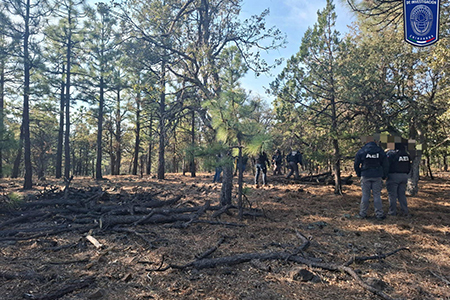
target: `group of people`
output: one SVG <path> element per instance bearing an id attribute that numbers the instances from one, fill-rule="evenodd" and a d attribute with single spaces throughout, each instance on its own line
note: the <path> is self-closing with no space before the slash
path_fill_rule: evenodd
<path id="1" fill-rule="evenodd" d="M 270 163 L 266 152 L 262 151 L 255 159 L 255 166 L 256 170 L 255 175 L 255 184 L 258 188 L 259 184 L 259 179 L 261 175 L 262 178 L 262 183 L 265 187 L 267 184 L 267 168 Z M 285 178 L 290 178 L 294 173 L 294 176 L 297 180 L 299 177 L 299 171 L 298 164 L 303 165 L 302 158 L 302 153 L 299 151 L 292 151 L 286 155 L 286 160 L 289 172 Z M 283 157 L 280 150 L 278 148 L 272 157 L 273 175 L 282 175 L 281 168 L 282 170 Z"/>
<path id="2" fill-rule="evenodd" d="M 267 186 L 267 173 L 268 167 L 271 163 L 273 167 L 273 175 L 282 175 L 282 171 L 283 157 L 280 150 L 278 148 L 272 156 L 272 161 L 270 162 L 268 157 L 265 151 L 260 152 L 260 154 L 254 159 L 255 169 L 255 185 L 259 188 L 260 176 L 262 180 L 262 185 Z M 286 178 L 290 178 L 293 174 L 296 179 L 300 178 L 299 177 L 299 169 L 298 164 L 303 165 L 302 158 L 302 153 L 299 151 L 292 151 L 285 157 L 289 171 Z M 217 158 L 217 164 L 214 177 L 212 182 L 221 182 L 221 177 L 222 167 L 219 162 L 222 156 L 218 153 Z M 241 171 L 244 172 L 248 161 L 248 156 L 242 156 L 242 164 L 240 164 L 239 159 L 236 159 L 236 164 L 234 175 L 236 175 L 240 165 L 242 167 Z"/>
<path id="3" fill-rule="evenodd" d="M 366 144 L 357 152 L 354 162 L 354 166 L 357 176 L 361 178 L 361 183 L 362 195 L 358 217 L 362 218 L 366 218 L 371 194 L 373 195 L 373 199 L 376 218 L 381 220 L 385 218 L 381 197 L 381 192 L 383 185 L 383 180 L 386 180 L 386 184 L 389 200 L 389 206 L 388 215 L 397 215 L 397 200 L 400 205 L 400 214 L 406 216 L 410 216 L 406 197 L 406 188 L 409 174 L 411 167 L 411 158 L 406 149 L 405 145 L 400 143 L 395 143 L 395 149 L 387 149 L 385 152 L 374 140 Z M 278 148 L 272 156 L 272 161 L 269 161 L 267 154 L 263 151 L 254 159 L 255 167 L 255 184 L 258 188 L 261 176 L 262 185 L 267 186 L 267 174 L 268 166 L 273 165 L 273 175 L 282 175 L 283 155 Z M 293 174 L 295 179 L 299 178 L 299 164 L 303 166 L 303 161 L 302 152 L 293 150 L 289 152 L 285 158 L 289 171 L 285 178 L 290 178 Z M 240 165 L 242 166 L 242 172 L 246 167 L 248 157 L 243 157 L 241 165 L 238 160 L 236 164 L 235 176 Z M 217 166 L 213 182 L 219 182 L 222 168 Z"/>
<path id="4" fill-rule="evenodd" d="M 410 216 L 407 203 L 406 194 L 406 188 L 409 174 L 411 167 L 411 158 L 406 149 L 405 145 L 399 143 L 395 145 L 395 149 L 387 149 L 385 152 L 374 140 L 366 144 L 357 152 L 354 162 L 354 166 L 357 176 L 361 178 L 361 183 L 362 195 L 358 217 L 362 218 L 366 218 L 371 194 L 372 192 L 376 219 L 382 220 L 386 217 L 383 210 L 381 195 L 383 180 L 386 180 L 386 187 L 388 192 L 389 202 L 389 206 L 388 215 L 397 216 L 397 200 L 400 205 L 400 213 L 405 216 Z"/>

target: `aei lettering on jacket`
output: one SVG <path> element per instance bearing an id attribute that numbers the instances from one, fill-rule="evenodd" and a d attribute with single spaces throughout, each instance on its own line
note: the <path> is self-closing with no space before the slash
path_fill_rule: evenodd
<path id="1" fill-rule="evenodd" d="M 399 160 L 399 162 L 404 161 L 409 161 L 409 157 L 407 156 L 399 156 L 398 162 Z"/>

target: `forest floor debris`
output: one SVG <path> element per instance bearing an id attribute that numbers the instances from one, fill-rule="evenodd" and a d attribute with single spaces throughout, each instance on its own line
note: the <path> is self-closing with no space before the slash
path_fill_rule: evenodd
<path id="1" fill-rule="evenodd" d="M 450 299 L 450 174 L 438 173 L 435 180 L 421 179 L 419 195 L 407 198 L 413 218 L 389 217 L 381 222 L 375 218 L 356 219 L 361 193 L 358 179 L 343 187 L 343 195 L 333 195 L 333 186 L 322 183 L 286 180 L 281 176 L 269 176 L 269 186 L 255 189 L 251 175 L 245 175 L 247 213 L 241 222 L 236 209 L 231 207 L 225 214 L 219 207 L 220 184 L 212 182 L 213 174 L 203 173 L 194 178 L 177 174 L 168 174 L 165 180 L 134 176 L 111 176 L 99 181 L 88 178 L 72 178 L 69 189 L 64 181 L 46 180 L 25 194 L 21 189 L 21 180 L 1 179 L 2 194 L 0 198 L 0 293 L 3 300 L 22 299 L 210 299 L 230 300 L 299 299 L 393 299 Z M 387 196 L 385 188 L 382 194 L 385 211 L 387 207 Z M 340 267 L 341 271 L 329 270 L 321 266 Z M 236 259 L 231 263 L 221 263 L 229 257 Z M 199 262 L 215 264 L 205 267 Z M 277 259 L 261 259 L 266 256 Z"/>

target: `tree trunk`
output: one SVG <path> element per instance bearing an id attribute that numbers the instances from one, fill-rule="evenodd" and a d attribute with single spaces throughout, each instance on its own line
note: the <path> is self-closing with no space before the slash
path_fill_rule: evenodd
<path id="1" fill-rule="evenodd" d="M 333 138 L 332 136 L 333 141 L 334 155 L 333 160 L 334 160 L 333 164 L 335 171 L 334 169 L 335 185 L 334 194 L 342 195 L 341 171 L 340 166 L 340 153 L 339 142 L 337 138 L 338 136 L 338 123 L 336 111 L 336 105 L 334 95 L 331 98 L 331 108 L 332 112 L 331 116 L 332 120 L 332 130 Z"/>
<path id="2" fill-rule="evenodd" d="M 138 166 L 139 162 L 139 158 L 140 140 L 140 123 L 141 103 L 141 98 L 140 91 L 139 91 L 136 98 L 136 114 L 135 135 L 134 156 L 133 162 L 132 175 L 137 175 Z"/>
<path id="3" fill-rule="evenodd" d="M 429 175 L 431 180 L 434 180 L 434 178 L 431 168 L 431 163 L 430 154 L 427 152 L 425 156 L 426 156 L 426 163 Z"/>
<path id="4" fill-rule="evenodd" d="M 64 78 L 65 70 L 65 66 L 63 65 L 62 73 L 61 86 L 60 102 L 59 121 L 58 139 L 57 144 L 56 162 L 55 169 L 55 177 L 57 178 L 61 178 L 62 174 L 62 155 L 63 151 L 64 129 L 64 120 L 65 98 L 65 85 Z"/>
<path id="5" fill-rule="evenodd" d="M 196 172 L 195 157 L 194 153 L 195 141 L 195 112 L 196 111 L 192 110 L 192 114 L 191 131 L 191 142 L 190 159 L 189 163 L 191 175 L 191 177 L 196 177 Z"/>
<path id="6" fill-rule="evenodd" d="M 103 122 L 103 118 L 104 96 L 104 80 L 102 76 L 100 79 L 100 96 L 99 103 L 98 122 L 97 143 L 97 155 L 95 173 L 95 177 L 97 180 L 102 179 L 102 142 Z"/>
<path id="7" fill-rule="evenodd" d="M 121 136 L 122 138 L 121 124 L 122 116 L 120 106 L 121 99 L 120 90 L 118 90 L 117 92 L 117 96 L 116 117 L 116 127 L 115 140 L 116 138 L 115 145 L 115 172 L 114 170 L 115 175 L 120 175 L 121 159 L 121 151 L 122 153 L 121 144 Z"/>
<path id="8" fill-rule="evenodd" d="M 5 77 L 5 61 L 2 59 L 0 62 L 0 178 L 4 178 L 3 169 L 3 150 L 5 142 L 4 140 L 5 136 L 4 115 L 4 99 Z"/>
<path id="9" fill-rule="evenodd" d="M 341 177 L 340 158 L 340 153 L 339 144 L 337 139 L 333 139 L 334 153 L 334 163 L 335 173 L 334 171 L 335 185 L 334 194 L 342 195 L 342 184 Z"/>
<path id="10" fill-rule="evenodd" d="M 110 162 L 110 169 L 111 175 L 117 175 L 115 171 L 116 171 L 116 155 L 114 147 L 114 129 L 112 125 L 112 123 L 110 129 L 109 127 L 110 133 L 109 144 Z M 112 118 L 111 116 L 111 120 L 112 122 Z"/>
<path id="11" fill-rule="evenodd" d="M 66 79 L 66 93 L 65 102 L 66 106 L 65 115 L 65 139 L 64 146 L 65 158 L 64 175 L 66 179 L 70 178 L 71 163 L 70 154 L 70 102 L 71 72 L 71 47 L 72 49 L 71 40 L 71 31 L 72 23 L 71 12 L 69 9 L 68 22 L 68 26 L 69 30 L 68 37 L 68 41 L 66 57 L 67 62 Z"/>
<path id="12" fill-rule="evenodd" d="M 242 220 L 243 216 L 243 203 L 242 199 L 243 193 L 243 167 L 242 148 L 240 140 L 239 143 L 238 162 L 238 202 L 239 216 L 239 220 Z"/>
<path id="13" fill-rule="evenodd" d="M 148 150 L 147 165 L 146 174 L 149 175 L 151 174 L 152 158 L 152 149 L 153 145 L 152 138 L 153 119 L 153 115 L 152 112 L 150 116 L 149 135 L 149 143 Z"/>
<path id="14" fill-rule="evenodd" d="M 228 162 L 224 164 L 223 169 L 222 187 L 221 192 L 220 200 L 221 206 L 231 205 L 232 203 L 232 198 L 233 176 L 233 165 Z M 228 154 L 227 157 L 222 158 L 222 160 L 225 159 L 225 160 L 229 159 Z"/>
<path id="15" fill-rule="evenodd" d="M 421 158 L 422 160 L 421 154 L 418 153 L 413 159 L 412 166 L 409 179 L 408 178 L 407 189 L 407 193 L 409 196 L 413 196 L 417 195 L 419 189 L 418 184 L 420 176 L 420 168 Z"/>
<path id="16" fill-rule="evenodd" d="M 448 172 L 448 168 L 447 157 L 446 153 L 443 153 L 443 168 L 444 172 Z"/>
<path id="17" fill-rule="evenodd" d="M 159 126 L 159 153 L 158 168 L 158 172 L 157 179 L 165 179 L 165 137 L 166 133 L 165 122 L 165 83 L 166 85 L 165 78 L 166 72 L 165 68 L 165 63 L 163 60 L 161 67 L 161 83 L 160 104 L 159 111 L 160 115 Z"/>
<path id="18" fill-rule="evenodd" d="M 32 188 L 32 172 L 31 151 L 30 128 L 29 104 L 30 88 L 30 73 L 31 65 L 29 55 L 29 38 L 30 34 L 29 30 L 30 12 L 30 0 L 27 0 L 26 9 L 25 21 L 24 48 L 24 87 L 23 110 L 23 121 L 22 119 L 24 138 L 24 161 L 25 167 L 24 184 L 23 186 L 24 190 L 28 190 Z"/>

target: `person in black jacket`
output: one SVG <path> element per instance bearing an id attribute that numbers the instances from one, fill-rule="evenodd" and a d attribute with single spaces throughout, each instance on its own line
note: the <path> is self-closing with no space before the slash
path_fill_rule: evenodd
<path id="1" fill-rule="evenodd" d="M 409 216 L 409 214 L 406 196 L 406 187 L 411 167 L 411 158 L 406 149 L 405 145 L 399 143 L 395 145 L 395 150 L 391 150 L 386 153 L 389 161 L 389 174 L 386 183 L 389 199 L 389 208 L 388 215 L 397 215 L 397 199 L 400 205 L 401 213 L 405 216 Z"/>
<path id="2" fill-rule="evenodd" d="M 266 153 L 263 150 L 258 156 L 255 161 L 256 172 L 255 177 L 255 184 L 258 188 L 259 186 L 259 177 L 262 170 L 262 182 L 265 187 L 267 184 L 267 164 L 265 163 L 269 163 L 269 161 Z"/>
<path id="3" fill-rule="evenodd" d="M 281 167 L 283 158 L 279 149 L 277 149 L 272 157 L 273 171 L 273 175 L 281 175 Z"/>
<path id="4" fill-rule="evenodd" d="M 372 192 L 374 200 L 375 215 L 377 219 L 384 219 L 385 217 L 382 206 L 381 194 L 382 184 L 382 179 L 386 179 L 389 169 L 389 163 L 385 153 L 382 148 L 372 141 L 363 146 L 356 154 L 354 164 L 354 168 L 358 177 L 361 177 L 361 181 L 362 195 L 360 207 L 359 217 L 363 218 L 367 217 L 367 212 L 369 205 L 370 194 Z"/>
<path id="5" fill-rule="evenodd" d="M 299 173 L 298 164 L 303 165 L 302 160 L 302 153 L 299 151 L 291 151 L 286 157 L 287 164 L 289 169 L 289 173 L 287 174 L 286 178 L 290 178 L 291 175 L 294 174 L 294 178 L 297 179 L 299 178 Z"/>

